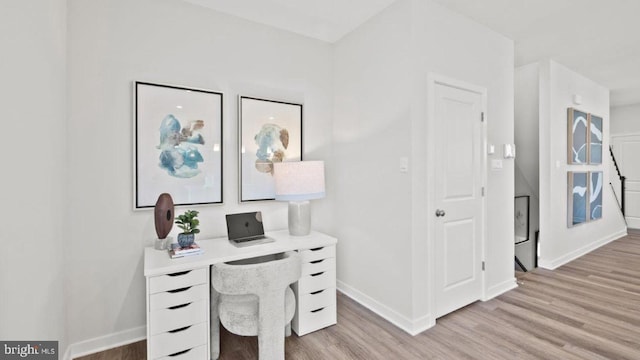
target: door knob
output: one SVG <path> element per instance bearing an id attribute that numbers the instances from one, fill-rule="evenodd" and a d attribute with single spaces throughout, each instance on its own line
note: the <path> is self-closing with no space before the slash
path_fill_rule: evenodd
<path id="1" fill-rule="evenodd" d="M 435 215 L 438 217 L 444 217 L 446 214 L 444 210 L 438 209 L 437 208 Z"/>

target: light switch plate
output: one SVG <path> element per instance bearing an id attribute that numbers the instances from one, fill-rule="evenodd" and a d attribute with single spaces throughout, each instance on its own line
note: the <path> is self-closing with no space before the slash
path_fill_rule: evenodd
<path id="1" fill-rule="evenodd" d="M 494 159 L 495 160 L 491 160 L 491 169 L 494 170 L 499 170 L 503 168 L 503 161 L 499 159 L 498 160 Z"/>

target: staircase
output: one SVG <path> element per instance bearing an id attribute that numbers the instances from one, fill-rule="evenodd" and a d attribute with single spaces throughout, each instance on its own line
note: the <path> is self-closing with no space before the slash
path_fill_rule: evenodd
<path id="1" fill-rule="evenodd" d="M 617 177 L 610 177 L 610 184 L 614 192 L 617 201 L 623 215 L 625 215 L 625 191 L 626 187 L 625 183 L 626 181 L 626 177 L 622 175 L 611 146 L 609 146 L 609 150 L 615 170 Z"/>

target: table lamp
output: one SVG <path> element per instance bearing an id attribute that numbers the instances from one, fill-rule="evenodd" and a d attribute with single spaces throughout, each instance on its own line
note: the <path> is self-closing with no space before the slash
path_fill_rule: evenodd
<path id="1" fill-rule="evenodd" d="M 294 236 L 301 236 L 308 235 L 311 229 L 310 210 L 310 204 L 309 200 L 323 198 L 325 194 L 324 161 L 300 161 L 298 162 L 284 162 L 274 163 L 275 199 L 281 201 L 289 201 L 288 212 L 288 221 L 289 233 Z"/>

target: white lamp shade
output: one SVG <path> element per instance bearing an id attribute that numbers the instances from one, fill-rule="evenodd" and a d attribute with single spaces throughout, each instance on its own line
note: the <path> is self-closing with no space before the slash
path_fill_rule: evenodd
<path id="1" fill-rule="evenodd" d="M 274 163 L 275 196 L 276 200 L 287 201 L 300 201 L 316 199 L 325 197 L 325 188 L 324 165 L 324 161 L 302 161 L 298 162 L 284 162 Z"/>

